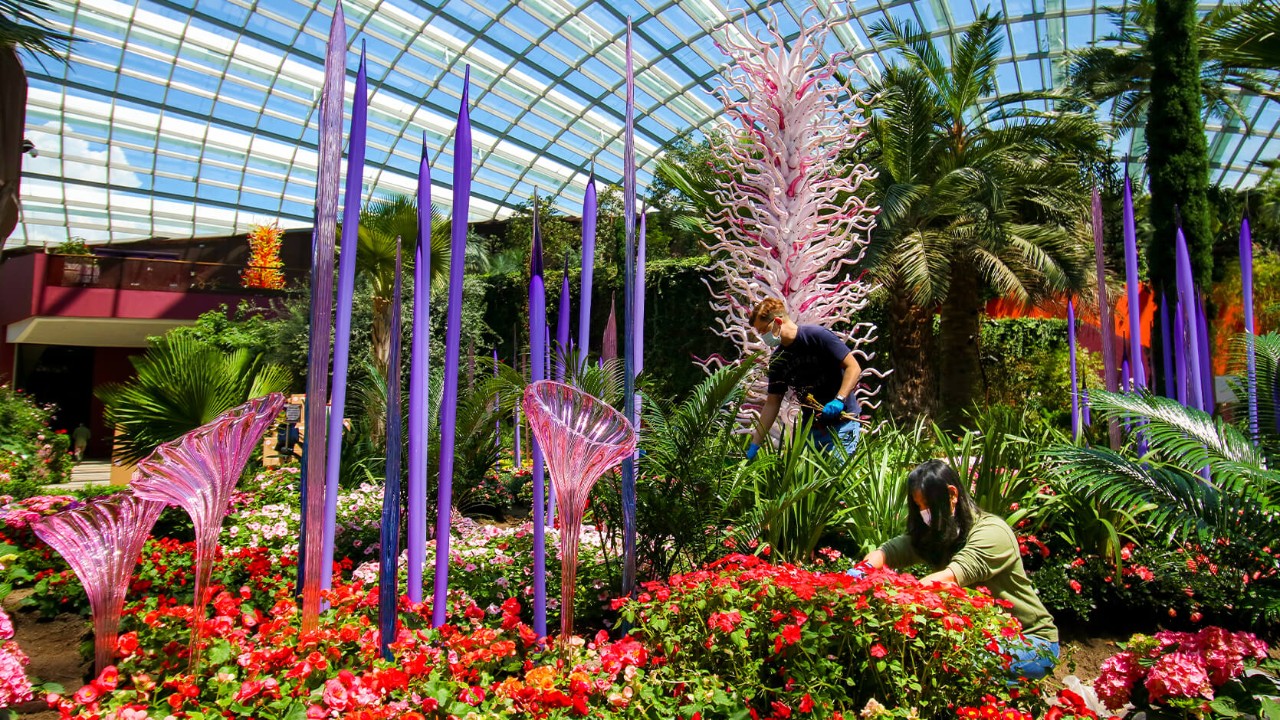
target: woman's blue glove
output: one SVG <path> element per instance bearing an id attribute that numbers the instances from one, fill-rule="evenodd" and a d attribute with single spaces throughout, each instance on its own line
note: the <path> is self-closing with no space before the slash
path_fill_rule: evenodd
<path id="1" fill-rule="evenodd" d="M 757 443 L 753 442 L 749 444 L 746 453 L 746 460 L 753 461 L 756 457 L 759 451 L 760 447 Z"/>
<path id="2" fill-rule="evenodd" d="M 835 398 L 824 405 L 822 412 L 823 419 L 832 420 L 840 417 L 844 410 L 844 401 L 839 398 Z"/>

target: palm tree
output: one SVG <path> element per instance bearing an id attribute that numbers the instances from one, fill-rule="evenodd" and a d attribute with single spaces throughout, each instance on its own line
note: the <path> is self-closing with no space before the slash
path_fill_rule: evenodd
<path id="1" fill-rule="evenodd" d="M 100 386 L 95 393 L 105 404 L 104 416 L 108 425 L 119 429 L 122 433 L 117 439 L 118 459 L 131 463 L 143 459 L 157 447 L 211 421 L 225 411 L 268 393 L 287 391 L 291 382 L 289 372 L 284 368 L 265 361 L 263 355 L 246 349 L 226 352 L 189 337 L 169 335 L 160 337 L 143 355 L 131 358 L 137 374 L 135 378 L 125 383 Z"/>
<path id="2" fill-rule="evenodd" d="M 1280 25 L 1280 3 L 1275 0 L 1254 0 L 1242 7 L 1241 11 L 1210 38 L 1215 52 L 1224 64 L 1236 68 L 1269 71 L 1280 70 L 1280 33 L 1276 32 Z M 1267 94 L 1275 98 L 1275 75 L 1272 75 L 1272 88 Z"/>
<path id="3" fill-rule="evenodd" d="M 1256 0 L 1240 5 L 1221 5 L 1201 17 L 1197 35 L 1202 65 L 1201 84 L 1205 117 L 1233 120 L 1247 126 L 1248 120 L 1239 104 L 1244 94 L 1274 95 L 1277 67 L 1280 41 L 1274 32 L 1280 13 L 1275 0 Z M 1111 120 L 1118 130 L 1132 130 L 1143 126 L 1151 100 L 1151 81 L 1153 70 L 1151 43 L 1155 28 L 1156 0 L 1139 0 L 1123 9 L 1107 8 L 1106 12 L 1120 29 L 1100 39 L 1098 44 L 1068 52 L 1068 87 L 1078 96 L 1099 104 L 1114 101 Z"/>
<path id="4" fill-rule="evenodd" d="M 981 375 L 977 345 L 982 300 L 987 290 L 1028 303 L 1085 282 L 1087 255 L 1080 226 L 1088 200 L 1081 169 L 1086 159 L 1099 155 L 1102 135 L 1098 124 L 1083 112 L 1041 110 L 1063 99 L 1050 91 L 996 95 L 995 79 L 1003 29 L 1002 16 L 983 13 L 953 45 L 947 61 L 924 30 L 907 21 L 883 20 L 872 27 L 872 38 L 901 52 L 903 63 L 889 67 L 868 89 L 880 98 L 870 126 L 867 161 L 879 171 L 877 186 L 882 211 L 868 251 L 873 271 L 888 297 L 889 334 L 895 369 L 895 416 L 916 416 L 932 412 L 933 362 L 941 356 L 940 398 L 949 415 L 957 418 L 972 401 Z M 940 349 L 932 348 L 932 318 L 937 307 L 941 312 Z"/>
<path id="5" fill-rule="evenodd" d="M 401 238 L 402 256 L 412 262 L 416 248 L 418 213 L 416 199 L 407 195 L 397 195 L 384 200 L 374 200 L 361 209 L 356 264 L 357 274 L 371 285 L 374 307 L 372 338 L 374 365 L 385 378 L 389 358 L 392 296 L 394 278 L 396 239 Z M 451 259 L 451 220 L 443 217 L 432 207 L 431 214 L 432 221 L 430 259 L 432 285 L 447 281 Z M 483 273 L 488 271 L 488 257 L 481 243 L 467 242 L 465 264 L 469 271 Z"/>

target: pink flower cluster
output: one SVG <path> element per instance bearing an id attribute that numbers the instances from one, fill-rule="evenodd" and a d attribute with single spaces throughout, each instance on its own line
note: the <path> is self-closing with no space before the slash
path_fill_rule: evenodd
<path id="1" fill-rule="evenodd" d="M 14 502 L 11 496 L 0 496 L 0 501 L 4 501 L 3 507 L 0 507 L 0 521 L 11 528 L 26 528 L 33 522 L 41 518 L 81 504 L 75 497 L 58 495 L 35 496 Z"/>
<path id="2" fill-rule="evenodd" d="M 1195 633 L 1179 632 L 1160 632 L 1155 636 L 1163 648 L 1177 648 L 1178 652 L 1196 657 L 1203 665 L 1213 686 L 1218 687 L 1243 673 L 1246 659 L 1261 660 L 1267 657 L 1268 645 L 1251 633 L 1243 632 L 1233 633 L 1222 628 L 1210 626 Z"/>
<path id="3" fill-rule="evenodd" d="M 1243 674 L 1246 661 L 1265 659 L 1268 645 L 1252 634 L 1245 632 L 1233 633 L 1219 627 L 1208 627 L 1194 633 L 1180 632 L 1160 632 L 1152 639 L 1136 640 L 1130 644 L 1132 649 L 1108 658 L 1102 665 L 1094 689 L 1108 708 L 1115 710 L 1129 702 L 1136 683 L 1142 682 L 1151 703 L 1159 703 L 1171 698 L 1214 698 L 1214 689 Z"/>
<path id="4" fill-rule="evenodd" d="M 12 639 L 14 635 L 14 629 L 10 617 L 0 609 L 0 638 L 6 642 L 0 647 L 0 708 L 7 708 L 13 705 L 29 701 L 33 698 L 33 688 L 24 668 L 29 663 L 29 659 Z"/>

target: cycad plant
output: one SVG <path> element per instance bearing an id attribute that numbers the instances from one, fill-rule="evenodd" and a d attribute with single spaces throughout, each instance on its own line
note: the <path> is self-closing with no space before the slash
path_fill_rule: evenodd
<path id="1" fill-rule="evenodd" d="M 263 356 L 246 349 L 226 352 L 187 337 L 162 335 L 143 354 L 130 359 L 136 370 L 136 377 L 124 383 L 101 386 L 95 392 L 105 405 L 104 416 L 107 424 L 121 431 L 116 440 L 116 458 L 133 464 L 145 457 L 160 444 L 174 439 L 214 419 L 225 411 L 272 392 L 287 392 L 291 375 L 282 367 L 265 361 Z"/>
<path id="2" fill-rule="evenodd" d="M 1169 544 L 1227 545 L 1246 552 L 1280 545 L 1280 470 L 1275 469 L 1276 458 L 1235 426 L 1172 400 L 1146 393 L 1114 394 L 1096 391 L 1089 396 L 1095 419 L 1114 419 L 1131 427 L 1138 427 L 1149 449 L 1143 457 L 1099 447 L 1057 446 L 1048 451 L 1060 489 L 1080 496 L 1093 498 L 1101 505 L 1140 519 L 1147 540 Z M 1255 592 L 1247 597 L 1256 615 L 1273 620 L 1280 617 L 1280 597 Z M 1274 384 L 1259 388 L 1259 394 L 1274 393 Z M 1277 560 L 1268 553 L 1260 553 L 1274 564 Z"/>
<path id="3" fill-rule="evenodd" d="M 1087 246 L 1079 229 L 1089 197 L 1080 167 L 1099 152 L 1102 134 L 1096 122 L 1088 115 L 1057 108 L 1063 98 L 1051 92 L 996 93 L 996 67 L 1003 48 L 1003 16 L 983 14 L 943 53 L 927 31 L 909 22 L 885 19 L 872 26 L 872 39 L 898 51 L 902 59 L 869 85 L 869 92 L 878 95 L 866 160 L 878 170 L 877 189 L 881 211 L 869 251 L 874 273 L 888 299 L 888 330 L 895 370 L 891 384 L 895 416 L 927 414 L 934 406 L 933 360 L 944 356 L 939 386 L 941 403 L 955 420 L 969 406 L 981 376 L 977 343 L 983 298 L 991 291 L 1026 303 L 1082 284 L 1087 268 Z M 933 316 L 940 307 L 940 349 L 933 349 Z"/>
<path id="4" fill-rule="evenodd" d="M 745 362 L 717 369 L 681 400 L 642 393 L 637 484 L 637 560 L 641 579 L 660 579 L 698 567 L 723 553 L 724 528 L 740 509 L 738 502 L 747 478 L 760 467 L 742 462 L 743 439 L 737 417 L 744 391 L 744 378 L 750 371 L 750 363 Z M 604 529 L 607 544 L 615 557 L 620 553 L 622 520 L 619 474 L 611 473 L 603 477 L 593 490 L 590 508 L 594 521 Z M 616 405 L 621 399 L 621 366 L 606 362 L 604 370 L 617 366 L 617 373 L 588 370 L 572 382 L 586 391 L 593 386 Z M 620 577 L 621 568 L 610 565 L 609 573 Z"/>

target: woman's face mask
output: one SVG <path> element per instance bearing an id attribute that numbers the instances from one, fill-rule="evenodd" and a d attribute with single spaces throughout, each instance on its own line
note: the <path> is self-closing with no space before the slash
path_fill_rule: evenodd
<path id="1" fill-rule="evenodd" d="M 931 527 L 931 511 L 928 509 L 920 510 L 920 515 L 925 525 Z"/>

